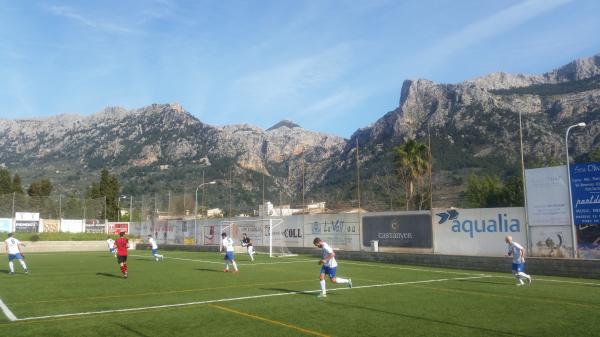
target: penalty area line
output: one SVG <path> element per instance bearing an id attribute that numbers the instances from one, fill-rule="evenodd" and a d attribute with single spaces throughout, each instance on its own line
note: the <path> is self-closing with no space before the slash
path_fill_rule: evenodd
<path id="1" fill-rule="evenodd" d="M 0 300 L 0 307 L 4 314 L 10 321 L 15 321 L 19 319 L 14 315 L 14 314 L 2 300 L 1 298 Z"/>
<path id="2" fill-rule="evenodd" d="M 61 314 L 18 318 L 13 314 L 14 320 L 10 321 L 29 321 L 82 316 L 88 316 L 106 314 L 130 312 L 147 311 L 160 309 L 184 307 L 208 304 L 229 302 L 246 300 L 273 297 L 303 294 L 319 293 L 321 290 L 309 290 L 305 291 L 298 291 L 275 293 L 259 295 L 201 301 L 173 304 L 161 305 L 142 307 L 95 311 Z M 465 280 L 492 277 L 489 275 L 480 275 L 479 276 L 452 278 L 435 279 L 416 281 L 398 282 L 356 286 L 352 288 L 339 288 L 329 289 L 328 292 L 344 290 L 361 289 L 407 285 L 414 284 Z"/>

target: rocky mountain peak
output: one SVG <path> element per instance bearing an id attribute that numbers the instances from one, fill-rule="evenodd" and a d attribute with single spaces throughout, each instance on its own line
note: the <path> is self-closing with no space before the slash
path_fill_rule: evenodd
<path id="1" fill-rule="evenodd" d="M 541 75 L 535 75 L 513 74 L 502 72 L 495 72 L 463 82 L 462 84 L 473 85 L 488 90 L 506 89 L 543 84 L 554 84 L 585 79 L 600 75 L 600 53 L 590 57 L 578 59 L 556 69 Z"/>
<path id="2" fill-rule="evenodd" d="M 284 119 L 266 130 L 266 131 L 270 131 L 285 127 L 290 129 L 297 128 L 301 128 L 301 126 L 297 124 L 290 120 L 286 120 Z"/>

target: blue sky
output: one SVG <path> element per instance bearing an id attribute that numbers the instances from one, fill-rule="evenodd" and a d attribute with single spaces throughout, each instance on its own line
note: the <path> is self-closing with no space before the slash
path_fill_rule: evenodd
<path id="1" fill-rule="evenodd" d="M 156 103 L 178 102 L 203 122 L 214 125 L 245 123 L 267 128 L 283 119 L 290 119 L 309 129 L 349 137 L 356 129 L 367 126 L 397 106 L 402 82 L 408 78 L 426 78 L 437 82 L 454 83 L 495 71 L 534 74 L 551 70 L 574 59 L 600 53 L 600 1 L 558 0 L 500 1 L 460 0 L 434 1 L 366 0 L 329 1 L 325 0 L 183 1 L 168 0 L 62 1 L 0 1 L 0 118 L 9 119 L 40 117 L 65 113 L 93 114 L 108 106 L 122 106 L 129 109 Z"/>

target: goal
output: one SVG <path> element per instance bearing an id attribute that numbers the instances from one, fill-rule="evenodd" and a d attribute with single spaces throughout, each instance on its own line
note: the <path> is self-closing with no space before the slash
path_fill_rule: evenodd
<path id="1" fill-rule="evenodd" d="M 236 251 L 245 251 L 245 248 L 241 248 L 242 239 L 244 232 L 250 238 L 256 253 L 267 254 L 271 257 L 276 257 L 295 256 L 288 248 L 285 241 L 285 237 L 283 231 L 283 219 L 270 218 L 272 219 L 251 219 L 231 220 L 221 221 L 220 228 L 230 237 L 235 241 Z"/>

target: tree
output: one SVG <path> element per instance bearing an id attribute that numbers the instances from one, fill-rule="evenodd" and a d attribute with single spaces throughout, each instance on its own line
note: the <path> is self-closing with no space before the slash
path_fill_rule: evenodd
<path id="1" fill-rule="evenodd" d="M 401 186 L 398 182 L 398 179 L 395 178 L 394 173 L 390 169 L 386 167 L 380 174 L 376 174 L 373 179 L 373 182 L 375 185 L 380 187 L 383 193 L 387 198 L 389 202 L 389 209 L 391 212 L 394 208 L 394 201 L 398 202 L 398 195 L 400 194 Z"/>
<path id="2" fill-rule="evenodd" d="M 590 161 L 592 162 L 596 162 L 600 161 L 600 146 L 597 146 L 594 151 L 590 152 L 589 157 Z"/>
<path id="3" fill-rule="evenodd" d="M 394 154 L 394 163 L 398 177 L 403 183 L 405 187 L 406 199 L 406 209 L 409 210 L 409 205 L 412 199 L 415 187 L 423 178 L 428 171 L 429 163 L 429 152 L 427 146 L 414 140 L 409 140 L 405 143 L 393 148 Z"/>
<path id="4" fill-rule="evenodd" d="M 504 206 L 515 207 L 519 207 L 524 205 L 524 199 L 523 182 L 521 177 L 511 176 L 507 178 L 504 184 L 503 194 L 504 194 Z"/>
<path id="5" fill-rule="evenodd" d="M 502 207 L 523 206 L 524 200 L 522 178 L 513 176 L 509 177 L 503 183 L 497 175 L 489 174 L 482 176 L 471 175 L 467 183 L 466 198 L 470 206 L 483 208 L 488 207 Z"/>
<path id="6" fill-rule="evenodd" d="M 118 216 L 118 210 L 119 206 L 118 201 L 121 187 L 117 177 L 114 175 L 110 175 L 107 169 L 103 169 L 101 173 L 100 182 L 93 182 L 87 193 L 89 197 L 93 199 L 106 197 L 106 215 L 109 220 L 117 220 Z"/>
<path id="7" fill-rule="evenodd" d="M 31 183 L 27 191 L 27 194 L 32 197 L 45 197 L 49 196 L 53 188 L 52 182 L 48 179 L 40 179 L 42 180 L 36 181 Z M 11 181 L 11 185 L 12 187 L 12 183 Z"/>
<path id="8" fill-rule="evenodd" d="M 3 168 L 0 168 L 0 194 L 8 194 L 13 192 L 12 183 L 10 175 L 10 173 L 7 169 Z"/>
<path id="9" fill-rule="evenodd" d="M 16 173 L 13 177 L 12 184 L 12 191 L 17 193 L 22 194 L 24 193 L 22 186 L 22 182 L 21 177 L 17 174 Z"/>

